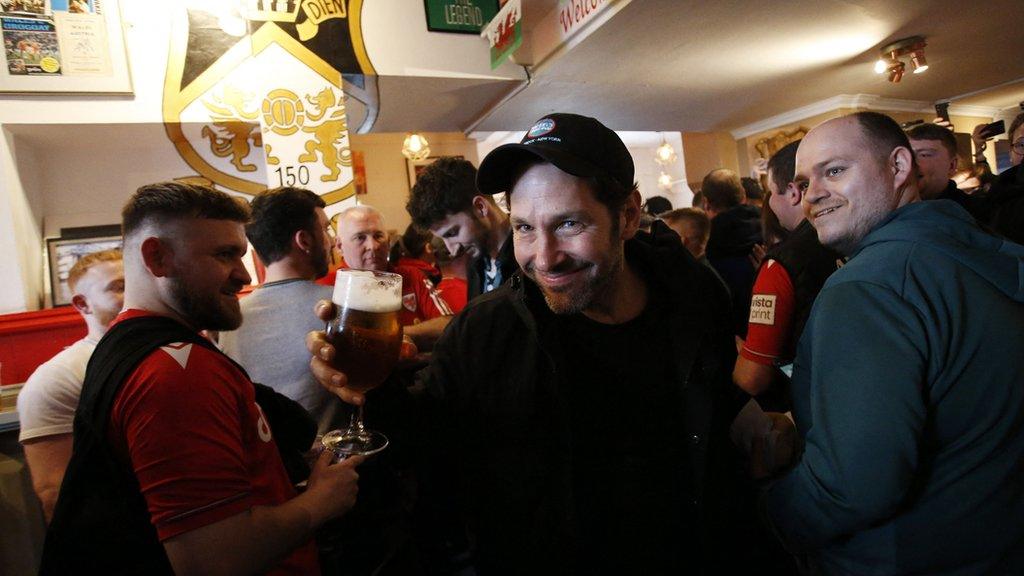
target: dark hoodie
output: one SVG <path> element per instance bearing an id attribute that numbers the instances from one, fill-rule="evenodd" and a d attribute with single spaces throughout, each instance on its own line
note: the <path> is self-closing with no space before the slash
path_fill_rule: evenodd
<path id="1" fill-rule="evenodd" d="M 754 245 L 762 242 L 760 211 L 755 206 L 739 205 L 719 214 L 711 222 L 711 231 L 706 250 L 707 258 L 729 288 L 732 300 L 734 333 L 745 337 L 749 316 L 751 293 L 757 271 L 749 259 Z"/>
<path id="2" fill-rule="evenodd" d="M 764 501 L 769 518 L 791 551 L 812 555 L 827 574 L 1024 574 L 1024 247 L 984 233 L 967 212 L 952 202 L 940 200 L 910 204 L 896 211 L 865 237 L 847 265 L 831 276 L 818 296 L 799 347 L 793 378 L 794 418 L 807 446 L 797 466 L 767 490 Z"/>
<path id="3" fill-rule="evenodd" d="M 432 415 L 424 441 L 435 449 L 420 477 L 422 515 L 432 527 L 454 525 L 445 519 L 461 503 L 475 543 L 474 559 L 479 574 L 582 574 L 580 552 L 585 549 L 575 515 L 569 379 L 577 378 L 566 359 L 559 317 L 549 309 L 536 285 L 518 271 L 504 286 L 476 298 L 452 321 L 434 350 L 428 378 L 425 413 Z M 640 271 L 650 290 L 659 290 L 667 302 L 662 312 L 670 316 L 671 333 L 651 336 L 668 339 L 672 354 L 664 362 L 675 376 L 682 411 L 693 528 L 697 539 L 678 544 L 699 549 L 692 561 L 694 574 L 715 573 L 750 559 L 755 543 L 749 545 L 751 525 L 738 520 L 754 506 L 744 507 L 727 429 L 745 399 L 730 382 L 736 351 L 728 324 L 728 300 L 724 289 L 708 268 L 697 263 L 682 246 L 677 235 L 656 221 L 653 235 L 643 234 L 625 244 L 626 260 Z M 628 559 L 636 550 L 610 552 Z M 607 454 L 612 459 L 628 458 L 629 454 Z M 433 527 L 431 538 L 446 537 Z M 450 543 L 429 545 L 450 550 Z"/>

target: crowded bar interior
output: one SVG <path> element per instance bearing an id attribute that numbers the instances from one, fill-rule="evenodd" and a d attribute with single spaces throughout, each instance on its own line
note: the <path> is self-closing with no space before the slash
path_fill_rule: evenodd
<path id="1" fill-rule="evenodd" d="M 225 574 L 717 574 L 755 569 L 768 574 L 1024 574 L 1024 203 L 1024 68 L 1021 0 L 794 1 L 574 0 L 0 0 L 4 54 L 0 87 L 0 574 L 138 573 Z M 121 382 L 120 358 L 161 329 Z"/>

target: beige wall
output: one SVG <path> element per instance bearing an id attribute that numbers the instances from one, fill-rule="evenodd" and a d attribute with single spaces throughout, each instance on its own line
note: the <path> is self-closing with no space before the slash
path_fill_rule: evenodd
<path id="1" fill-rule="evenodd" d="M 716 168 L 728 168 L 735 171 L 740 172 L 736 143 L 730 134 L 722 132 L 682 132 L 686 175 L 689 184 L 695 188 L 699 187 L 705 175 Z M 740 176 L 746 175 L 743 171 Z"/>
<path id="2" fill-rule="evenodd" d="M 741 157 L 741 164 L 749 165 L 760 156 L 754 147 L 760 139 L 774 135 L 780 132 L 790 132 L 800 127 L 811 129 L 815 126 L 829 119 L 856 112 L 854 108 L 840 108 L 835 110 L 749 136 L 737 141 L 738 152 Z M 970 133 L 977 124 L 991 122 L 993 118 L 950 115 L 950 120 L 953 124 L 957 133 Z M 906 112 L 878 110 L 901 123 L 920 119 L 931 121 L 935 115 L 924 112 Z M 990 165 L 995 165 L 994 147 L 990 146 L 986 153 L 989 160 Z M 972 154 L 974 150 L 969 150 L 966 155 Z"/>

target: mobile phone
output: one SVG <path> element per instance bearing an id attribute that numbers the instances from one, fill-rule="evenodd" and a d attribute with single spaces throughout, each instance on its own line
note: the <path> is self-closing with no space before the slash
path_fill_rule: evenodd
<path id="1" fill-rule="evenodd" d="M 935 111 L 937 116 L 947 122 L 949 122 L 948 109 L 950 102 L 943 102 L 935 104 Z"/>
<path id="2" fill-rule="evenodd" d="M 980 131 L 979 136 L 986 140 L 1005 133 L 1005 124 L 1003 120 L 999 120 L 992 123 L 988 124 Z"/>

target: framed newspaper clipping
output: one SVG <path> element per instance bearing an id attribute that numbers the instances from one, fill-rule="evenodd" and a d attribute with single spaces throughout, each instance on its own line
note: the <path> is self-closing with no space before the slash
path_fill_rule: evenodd
<path id="1" fill-rule="evenodd" d="M 70 304 L 72 295 L 67 283 L 68 274 L 76 262 L 85 255 L 95 252 L 122 247 L 123 240 L 121 236 L 105 236 L 99 237 L 67 239 L 63 238 L 50 238 L 46 240 L 47 247 L 51 302 L 52 307 Z"/>
<path id="2" fill-rule="evenodd" d="M 118 0 L 0 0 L 0 32 L 3 42 L 3 59 L 0 63 L 0 93 L 75 93 L 132 94 L 132 85 Z"/>

